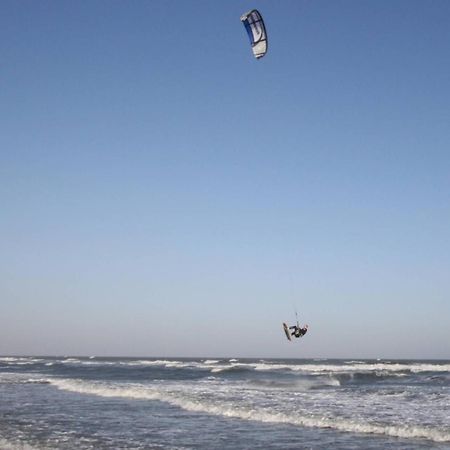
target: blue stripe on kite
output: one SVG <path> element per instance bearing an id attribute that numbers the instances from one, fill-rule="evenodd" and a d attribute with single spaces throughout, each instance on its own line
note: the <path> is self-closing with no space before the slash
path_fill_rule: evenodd
<path id="1" fill-rule="evenodd" d="M 252 30 L 250 25 L 247 19 L 244 23 L 244 25 L 248 34 L 251 45 L 253 46 L 254 42 L 254 40 Z"/>

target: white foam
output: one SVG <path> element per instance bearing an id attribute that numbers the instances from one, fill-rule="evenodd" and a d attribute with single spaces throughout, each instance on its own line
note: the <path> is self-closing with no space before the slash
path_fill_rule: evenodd
<path id="1" fill-rule="evenodd" d="M 60 362 L 65 364 L 68 363 L 66 364 L 76 363 L 80 363 L 81 361 L 79 359 L 75 358 L 67 358 L 65 359 L 60 361 Z"/>
<path id="2" fill-rule="evenodd" d="M 145 365 L 154 366 L 164 366 L 167 361 L 161 360 L 137 360 L 135 361 L 120 361 L 119 363 L 120 365 L 133 366 L 141 366 L 139 365 L 147 366 Z"/>
<path id="3" fill-rule="evenodd" d="M 232 363 L 234 364 L 218 365 L 210 369 L 211 374 L 212 373 L 218 373 L 222 372 L 231 371 L 237 368 L 248 368 L 252 369 L 252 366 L 238 363 Z"/>
<path id="4" fill-rule="evenodd" d="M 13 373 L 15 372 L 8 373 L 4 373 L 0 372 L 0 383 L 9 384 L 47 384 L 51 382 L 46 378 L 39 378 L 39 374 L 19 373 Z"/>
<path id="5" fill-rule="evenodd" d="M 224 371 L 228 369 L 224 367 L 215 367 L 211 369 L 211 373 L 219 373 Z"/>
<path id="6" fill-rule="evenodd" d="M 240 368 L 259 371 L 288 371 L 317 374 L 344 373 L 353 373 L 358 372 L 387 374 L 399 376 L 403 376 L 407 373 L 436 372 L 446 372 L 450 373 L 450 364 L 428 363 L 394 363 L 384 362 L 368 363 L 356 360 L 348 361 L 344 364 L 279 363 L 263 361 L 256 363 L 249 362 L 241 363 L 236 359 L 232 358 L 225 363 L 220 363 L 220 360 L 208 359 L 200 362 L 196 361 L 164 360 L 147 360 L 121 361 L 117 364 L 131 366 L 159 366 L 169 368 L 191 368 L 206 369 L 216 373 Z M 89 364 L 109 365 L 118 363 L 105 361 L 85 361 L 81 364 L 91 365 Z M 65 362 L 76 362 L 74 359 L 62 361 Z"/>
<path id="7" fill-rule="evenodd" d="M 170 368 L 183 368 L 192 367 L 199 363 L 192 362 L 188 362 L 173 360 L 138 360 L 134 361 L 121 361 L 119 364 L 129 366 L 158 366 Z"/>
<path id="8" fill-rule="evenodd" d="M 110 361 L 98 361 L 90 360 L 88 361 L 79 361 L 78 365 L 79 364 L 81 364 L 83 366 L 112 366 L 117 364 L 116 362 Z"/>
<path id="9" fill-rule="evenodd" d="M 48 379 L 44 378 L 29 378 L 23 382 L 31 384 L 48 384 L 50 383 Z"/>
<path id="10" fill-rule="evenodd" d="M 207 400 L 177 391 L 166 391 L 138 384 L 120 385 L 108 385 L 97 383 L 87 383 L 82 381 L 55 379 L 50 382 L 60 389 L 79 393 L 95 395 L 106 397 L 122 397 L 146 400 L 159 400 L 192 412 L 206 413 L 220 416 L 271 423 L 280 423 L 315 428 L 328 428 L 345 432 L 376 434 L 402 438 L 420 438 L 440 442 L 450 442 L 450 432 L 446 429 L 442 429 L 411 425 L 395 425 L 376 423 L 360 422 L 356 420 L 309 415 L 289 414 L 266 407 L 253 408 L 237 406 L 231 401 L 221 401 Z"/>
<path id="11" fill-rule="evenodd" d="M 32 446 L 26 443 L 22 443 L 18 441 L 15 441 L 4 439 L 0 437 L 0 449 L 5 450 L 45 450 L 47 449 L 41 446 L 39 448 L 35 447 Z"/>
<path id="12" fill-rule="evenodd" d="M 330 386 L 340 386 L 341 384 L 339 380 L 333 377 L 331 377 L 325 380 L 322 380 L 321 384 L 323 385 Z"/>
<path id="13" fill-rule="evenodd" d="M 0 361 L 9 365 L 32 365 L 39 362 L 43 362 L 45 360 L 36 358 L 28 357 L 2 357 L 1 356 Z"/>
<path id="14" fill-rule="evenodd" d="M 394 363 L 370 363 L 352 362 L 352 364 L 346 364 L 342 365 L 334 364 L 293 364 L 271 363 L 260 363 L 240 364 L 243 366 L 251 367 L 257 370 L 263 371 L 280 370 L 286 370 L 310 373 L 338 373 L 371 372 L 390 373 L 395 374 L 401 372 L 410 372 L 414 373 L 429 372 L 450 372 L 450 364 L 426 363 L 414 363 L 410 364 Z"/>
<path id="15" fill-rule="evenodd" d="M 346 365 L 299 365 L 293 370 L 298 370 L 314 372 L 359 372 L 363 371 L 368 372 L 407 372 L 409 371 L 413 373 L 428 372 L 450 372 L 450 364 L 412 363 L 414 364 L 394 363 L 375 363 L 373 364 L 361 363 Z"/>

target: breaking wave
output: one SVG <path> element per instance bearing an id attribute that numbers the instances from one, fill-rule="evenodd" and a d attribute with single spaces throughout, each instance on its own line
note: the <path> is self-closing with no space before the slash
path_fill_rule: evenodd
<path id="1" fill-rule="evenodd" d="M 304 427 L 330 429 L 346 432 L 384 435 L 401 438 L 418 438 L 430 440 L 436 442 L 450 442 L 450 432 L 445 429 L 411 425 L 397 425 L 377 423 L 366 423 L 355 420 L 309 415 L 289 414 L 265 407 L 255 409 L 248 407 L 234 405 L 232 401 L 216 401 L 190 397 L 184 395 L 180 392 L 167 392 L 138 384 L 122 385 L 115 386 L 74 380 L 54 379 L 49 381 L 59 389 L 84 394 L 95 395 L 103 397 L 118 397 L 145 400 L 158 400 L 183 409 L 187 411 L 210 414 L 218 416 L 271 423 L 286 424 Z"/>
<path id="2" fill-rule="evenodd" d="M 299 361 L 291 362 L 281 362 L 264 360 L 256 361 L 239 360 L 234 358 L 226 360 L 213 359 L 195 360 L 160 359 L 138 359 L 132 360 L 98 359 L 94 357 L 84 358 L 66 357 L 51 360 L 32 357 L 19 357 L 9 356 L 0 358 L 0 364 L 13 365 L 21 365 L 44 364 L 48 366 L 59 364 L 81 366 L 99 365 L 112 366 L 150 366 L 180 369 L 199 369 L 221 371 L 235 370 L 239 367 L 246 370 L 265 371 L 284 371 L 308 373 L 314 374 L 319 373 L 368 373 L 417 374 L 429 372 L 431 373 L 450 374 L 450 364 L 446 362 L 403 362 L 377 361 L 371 362 L 355 360 L 349 360 L 342 363 L 324 362 L 327 360 L 317 359 L 312 362 L 303 362 Z"/>

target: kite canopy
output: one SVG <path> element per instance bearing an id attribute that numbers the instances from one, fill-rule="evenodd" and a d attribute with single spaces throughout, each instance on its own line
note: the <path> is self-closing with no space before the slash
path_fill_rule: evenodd
<path id="1" fill-rule="evenodd" d="M 268 46 L 267 35 L 266 30 L 261 14 L 255 9 L 242 15 L 240 19 L 243 23 L 247 31 L 255 58 L 260 59 L 266 54 Z"/>

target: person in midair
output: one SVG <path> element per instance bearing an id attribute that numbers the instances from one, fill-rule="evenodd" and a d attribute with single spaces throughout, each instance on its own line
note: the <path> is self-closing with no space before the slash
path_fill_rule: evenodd
<path id="1" fill-rule="evenodd" d="M 297 338 L 301 337 L 305 335 L 308 329 L 308 325 L 306 323 L 302 328 L 297 321 L 297 325 L 291 326 L 288 328 L 291 330 L 293 330 L 291 334 L 291 336 L 293 336 Z"/>

